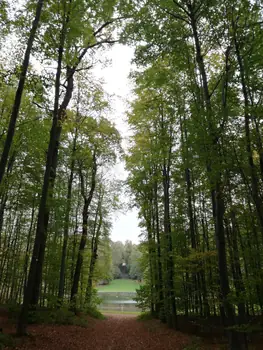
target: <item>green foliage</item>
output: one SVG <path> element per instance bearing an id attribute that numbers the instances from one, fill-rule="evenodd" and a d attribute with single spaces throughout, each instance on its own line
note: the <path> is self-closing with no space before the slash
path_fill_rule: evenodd
<path id="1" fill-rule="evenodd" d="M 153 315 L 149 312 L 144 312 L 140 314 L 137 318 L 139 321 L 148 321 L 154 319 Z"/>
<path id="2" fill-rule="evenodd" d="M 150 286 L 148 285 L 143 285 L 138 288 L 140 289 L 136 289 L 136 297 L 133 299 L 137 302 L 136 306 L 142 310 L 142 312 L 144 312 L 150 309 L 151 305 L 151 301 Z"/>
<path id="3" fill-rule="evenodd" d="M 130 255 L 130 265 L 129 274 L 130 278 L 138 280 L 142 280 L 143 278 L 143 272 L 141 266 L 141 261 L 142 254 L 138 248 L 136 247 L 134 247 Z"/>
<path id="4" fill-rule="evenodd" d="M 141 268 L 140 263 L 141 254 L 138 248 L 138 246 L 127 240 L 124 245 L 122 242 L 111 242 L 112 260 L 112 271 L 114 279 L 117 279 L 123 277 L 122 266 L 124 262 L 126 266 L 124 275 L 125 279 L 128 276 L 133 279 L 142 280 L 142 272 Z"/>
<path id="5" fill-rule="evenodd" d="M 98 305 L 100 305 L 102 301 L 103 300 L 99 297 L 98 292 L 98 290 L 96 288 L 92 288 L 91 294 L 91 298 L 90 302 L 89 307 L 92 308 L 96 309 Z"/>
<path id="6" fill-rule="evenodd" d="M 85 313 L 91 317 L 98 319 L 105 319 L 104 315 L 96 308 L 94 307 L 90 307 L 85 309 Z"/>
<path id="7" fill-rule="evenodd" d="M 29 314 L 28 322 L 34 324 L 53 324 L 70 325 L 74 325 L 84 327 L 88 326 L 87 325 L 87 321 L 84 314 L 82 314 L 79 316 L 75 315 L 75 313 L 65 308 L 60 308 L 62 309 L 39 309 L 30 311 Z"/>
<path id="8" fill-rule="evenodd" d="M 263 329 L 263 325 L 259 323 L 255 324 L 246 323 L 238 325 L 237 325 L 230 327 L 225 328 L 231 330 L 232 330 L 238 333 L 252 334 L 253 333 L 262 333 Z"/>

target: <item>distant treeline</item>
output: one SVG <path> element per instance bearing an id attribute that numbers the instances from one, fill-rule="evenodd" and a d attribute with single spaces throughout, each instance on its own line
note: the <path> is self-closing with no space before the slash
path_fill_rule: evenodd
<path id="1" fill-rule="evenodd" d="M 140 267 L 140 263 L 141 253 L 138 245 L 132 243 L 132 242 L 128 240 L 124 243 L 119 241 L 115 242 L 111 242 L 112 258 L 112 275 L 113 279 L 126 278 L 136 279 L 141 280 L 142 278 L 142 272 Z"/>

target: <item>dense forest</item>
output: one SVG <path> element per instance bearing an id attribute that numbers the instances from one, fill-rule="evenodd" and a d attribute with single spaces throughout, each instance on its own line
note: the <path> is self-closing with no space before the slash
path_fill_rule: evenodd
<path id="1" fill-rule="evenodd" d="M 148 294 L 151 311 L 173 327 L 180 329 L 180 321 L 176 315 L 220 316 L 227 333 L 231 350 L 247 348 L 244 331 L 253 317 L 262 314 L 263 302 L 262 258 L 263 228 L 262 183 L 263 175 L 262 122 L 262 7 L 262 1 L 172 1 L 142 2 L 133 9 L 136 16 L 136 23 L 130 23 L 127 28 L 132 35 L 132 40 L 138 40 L 142 43 L 136 47 L 136 60 L 140 69 L 132 74 L 135 84 L 135 97 L 128 116 L 130 125 L 134 133 L 131 147 L 126 158 L 130 186 L 134 200 L 140 211 L 141 221 L 145 231 L 145 254 L 148 258 Z"/>
<path id="2" fill-rule="evenodd" d="M 66 307 L 74 311 L 94 306 L 94 281 L 121 277 L 120 258 L 125 265 L 130 278 L 143 278 L 144 282 L 137 293 L 140 303 L 151 310 L 152 315 L 176 329 L 180 329 L 180 316 L 221 320 L 231 350 L 247 349 L 250 327 L 263 313 L 263 133 L 262 124 L 263 102 L 263 12 L 261 0 L 101 0 L 97 1 L 77 0 L 3 0 L 0 6 L 0 304 L 20 306 L 17 327 L 18 335 L 26 334 L 29 311 L 40 307 L 57 308 Z M 127 112 L 127 121 L 132 132 L 128 147 L 123 147 L 121 134 L 112 121 L 111 99 L 103 89 L 103 84 L 95 78 L 93 71 L 103 60 L 103 55 L 115 42 L 135 47 L 134 68 L 130 77 L 134 87 L 133 96 Z M 127 243 L 119 248 L 120 255 L 112 253 L 114 246 L 110 240 L 113 212 L 120 208 L 123 188 L 129 196 L 131 206 L 138 207 L 142 238 L 140 246 L 132 251 Z M 121 159 L 125 159 L 128 176 L 125 186 L 114 173 L 114 164 Z"/>

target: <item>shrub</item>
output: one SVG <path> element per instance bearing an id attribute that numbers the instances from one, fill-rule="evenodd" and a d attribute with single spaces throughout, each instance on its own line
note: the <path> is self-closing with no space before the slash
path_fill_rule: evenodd
<path id="1" fill-rule="evenodd" d="M 39 324 L 53 324 L 68 325 L 87 326 L 87 321 L 84 315 L 75 315 L 75 313 L 65 308 L 60 308 L 62 309 L 41 309 L 30 311 L 29 314 L 28 322 L 30 323 Z"/>
<path id="2" fill-rule="evenodd" d="M 142 285 L 138 288 L 140 289 L 136 289 L 136 294 L 137 294 L 135 298 L 132 299 L 137 302 L 137 304 L 136 306 L 142 310 L 144 312 L 150 309 L 151 302 L 150 299 L 150 287 L 147 285 Z"/>
<path id="3" fill-rule="evenodd" d="M 144 312 L 138 316 L 137 319 L 141 321 L 145 321 L 152 320 L 154 318 L 152 314 L 149 312 Z"/>
<path id="4" fill-rule="evenodd" d="M 87 315 L 88 315 L 94 318 L 99 319 L 105 319 L 104 315 L 96 308 L 94 307 L 88 307 L 85 311 Z"/>
<path id="5" fill-rule="evenodd" d="M 93 308 L 95 309 L 98 305 L 100 305 L 102 302 L 102 297 L 101 299 L 98 295 L 98 290 L 94 288 L 92 288 L 91 294 L 91 298 L 90 305 L 87 306 Z"/>

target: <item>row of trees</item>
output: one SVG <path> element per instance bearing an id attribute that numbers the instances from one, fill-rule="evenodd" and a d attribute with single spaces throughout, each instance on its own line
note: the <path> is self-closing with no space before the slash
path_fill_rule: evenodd
<path id="1" fill-rule="evenodd" d="M 220 316 L 228 336 L 230 349 L 247 349 L 247 344 L 241 326 L 248 323 L 251 316 L 263 313 L 263 277 L 262 273 L 263 245 L 263 214 L 262 197 L 263 193 L 262 100 L 263 83 L 262 76 L 263 63 L 262 56 L 262 9 L 260 1 L 239 0 L 209 1 L 196 0 L 156 1 L 133 1 L 130 11 L 136 19 L 126 25 L 126 33 L 130 33 L 130 40 L 140 40 L 141 45 L 137 47 L 135 60 L 140 69 L 132 74 L 135 84 L 135 98 L 128 116 L 130 125 L 134 132 L 126 161 L 129 177 L 128 181 L 134 200 L 140 211 L 141 224 L 145 231 L 144 253 L 146 281 L 148 281 L 151 312 L 172 326 L 178 328 L 177 314 L 193 315 L 207 317 L 211 315 Z"/>
<path id="2" fill-rule="evenodd" d="M 79 307 L 92 305 L 92 283 L 95 276 L 98 280 L 105 272 L 99 267 L 111 264 L 109 249 L 110 215 L 118 205 L 118 183 L 112 175 L 109 179 L 109 170 L 114 164 L 121 151 L 119 132 L 107 117 L 110 112 L 109 104 L 100 84 L 94 80 L 90 70 L 96 64 L 104 49 L 115 42 L 113 34 L 120 21 L 114 14 L 118 1 L 87 1 L 81 0 L 45 0 L 33 1 L 29 0 L 22 2 L 2 1 L 0 5 L 0 43 L 1 47 L 0 68 L 0 111 L 1 115 L 0 130 L 0 145 L 2 154 L 0 162 L 0 302 L 22 304 L 17 330 L 20 335 L 25 333 L 29 308 L 40 306 L 60 306 L 66 303 L 74 310 Z M 96 264 L 99 255 L 101 263 Z"/>

